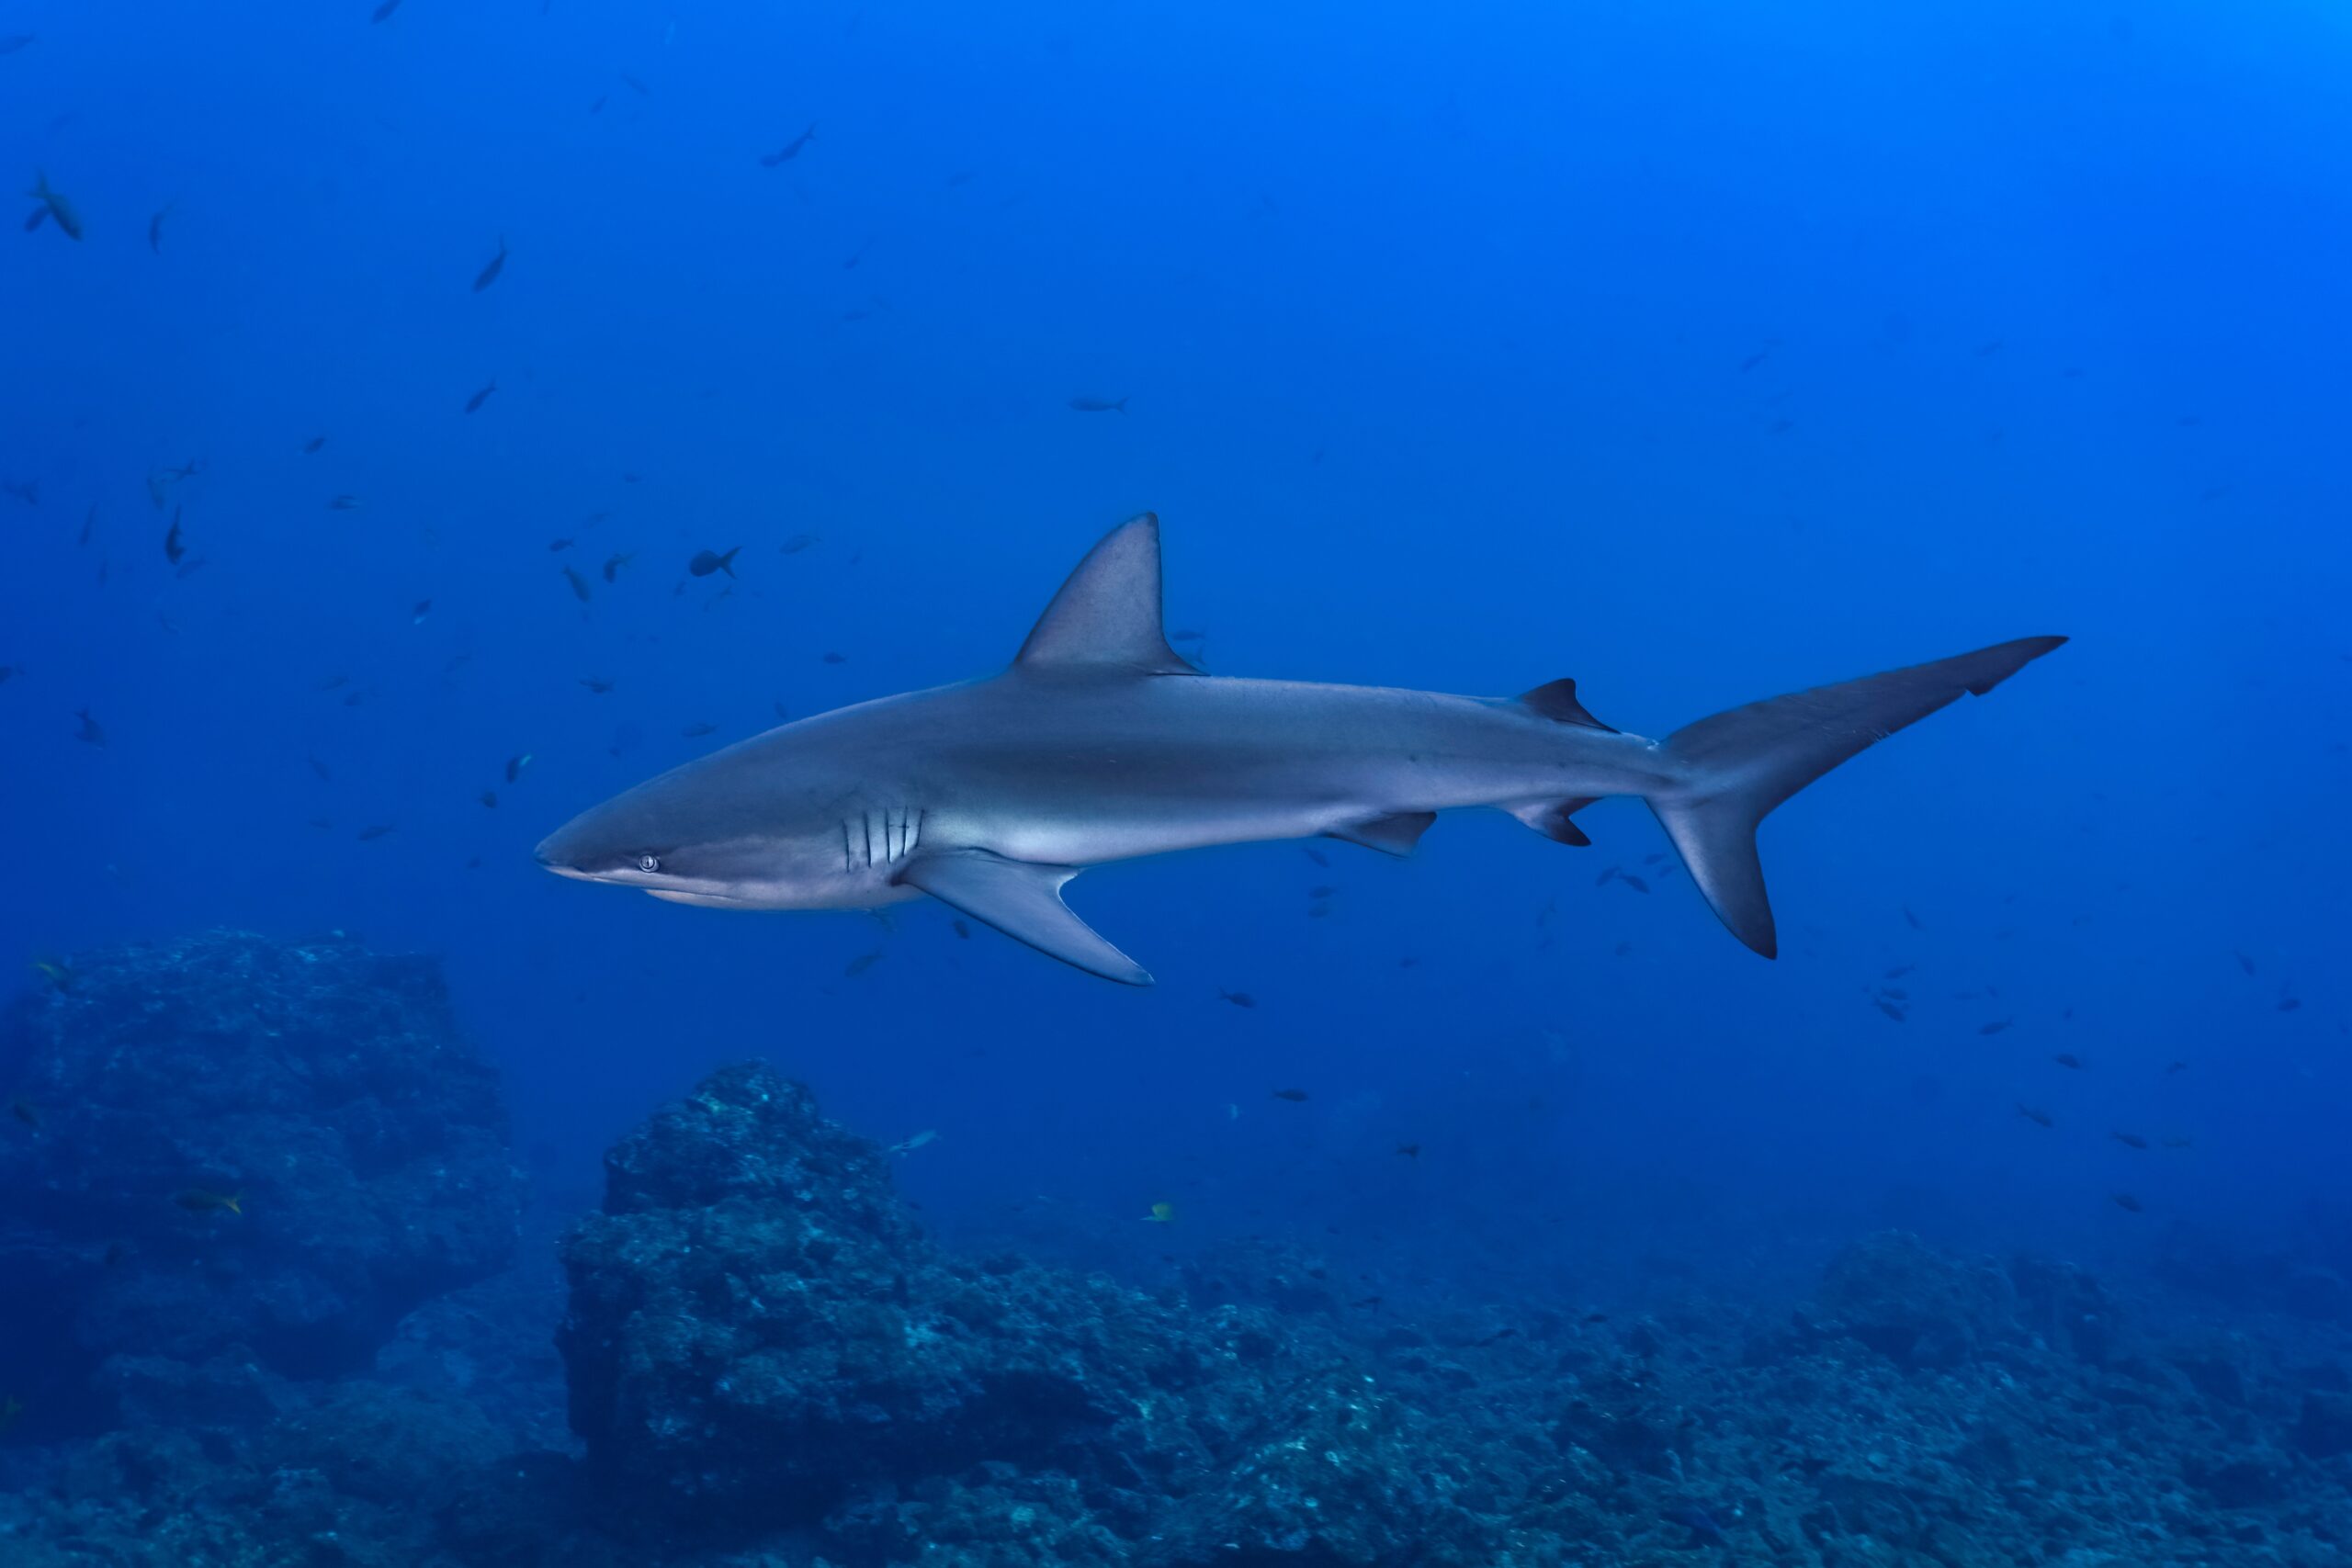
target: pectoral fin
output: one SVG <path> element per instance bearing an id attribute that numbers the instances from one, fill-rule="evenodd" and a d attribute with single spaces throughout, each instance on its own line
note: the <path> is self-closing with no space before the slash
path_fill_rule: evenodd
<path id="1" fill-rule="evenodd" d="M 1420 836 L 1435 819 L 1435 811 L 1396 813 L 1328 830 L 1325 836 L 1368 847 L 1396 857 L 1411 855 Z"/>
<path id="2" fill-rule="evenodd" d="M 1152 985 L 1151 975 L 1092 931 L 1063 904 L 1059 891 L 1079 868 L 1013 861 L 981 849 L 965 849 L 918 855 L 895 877 L 962 912 L 1077 968 L 1125 985 Z"/>

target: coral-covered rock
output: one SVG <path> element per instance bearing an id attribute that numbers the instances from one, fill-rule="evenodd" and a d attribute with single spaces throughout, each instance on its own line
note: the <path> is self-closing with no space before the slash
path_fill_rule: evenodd
<path id="1" fill-rule="evenodd" d="M 1295 1325 L 1246 1307 L 1188 1311 L 1178 1302 L 1009 1258 L 958 1258 L 919 1236 L 898 1208 L 882 1151 L 822 1120 L 807 1091 L 754 1063 L 721 1070 L 612 1151 L 606 1211 L 583 1222 L 563 1248 L 573 1293 L 560 1341 L 571 1372 L 573 1418 L 607 1496 L 671 1530 L 739 1534 L 821 1520 L 833 1548 L 860 1561 L 899 1561 L 925 1540 L 962 1540 L 1011 1563 L 1049 1539 L 1061 1543 L 1039 1561 L 1195 1561 L 1237 1549 L 1283 1561 L 1388 1562 L 1411 1541 L 1465 1543 L 1460 1562 L 1476 1561 L 1486 1529 L 1450 1499 L 1448 1472 L 1427 1463 L 1411 1413 Z"/>
<path id="2" fill-rule="evenodd" d="M 49 1411 L 74 1406 L 80 1379 L 115 1354 L 198 1363 L 220 1356 L 290 1375 L 322 1375 L 362 1365 L 401 1315 L 423 1300 L 503 1268 L 514 1253 L 522 1185 L 506 1152 L 504 1113 L 493 1071 L 456 1030 L 438 968 L 429 958 L 379 955 L 342 938 L 297 944 L 221 931 L 170 944 L 74 955 L 56 983 L 17 1003 L 0 1029 L 0 1095 L 17 1112 L 0 1125 L 0 1241 L 10 1280 L 0 1353 L 40 1364 L 9 1385 L 34 1387 Z M 130 1370 L 119 1382 L 160 1389 L 155 1374 Z"/>
<path id="3" fill-rule="evenodd" d="M 1855 1338 L 1904 1367 L 1947 1368 L 1983 1353 L 1990 1346 L 2018 1336 L 2016 1291 L 2008 1276 L 1990 1261 L 1959 1262 L 1941 1256 L 1907 1233 L 1891 1232 L 1845 1248 L 1829 1265 L 1815 1300 L 1824 1330 Z"/>

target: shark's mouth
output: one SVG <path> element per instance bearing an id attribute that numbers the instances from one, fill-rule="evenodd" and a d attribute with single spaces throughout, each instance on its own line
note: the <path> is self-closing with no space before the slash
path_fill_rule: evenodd
<path id="1" fill-rule="evenodd" d="M 682 905 L 720 908 L 741 908 L 747 902 L 739 897 L 718 894 L 674 889 L 645 888 L 645 892 L 655 898 Z"/>

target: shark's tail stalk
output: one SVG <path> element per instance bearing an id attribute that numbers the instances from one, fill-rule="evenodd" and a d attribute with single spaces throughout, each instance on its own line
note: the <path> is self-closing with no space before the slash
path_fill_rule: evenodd
<path id="1" fill-rule="evenodd" d="M 2017 639 L 1962 655 L 1763 701 L 1702 719 L 1668 736 L 1663 746 L 1688 775 L 1684 786 L 1648 800 L 1710 906 L 1736 937 L 1765 957 L 1776 956 L 1777 938 L 1756 847 L 1755 831 L 1764 817 L 1804 785 L 1883 738 L 1966 694 L 1982 695 L 2029 662 L 2064 644 L 2063 636 Z"/>

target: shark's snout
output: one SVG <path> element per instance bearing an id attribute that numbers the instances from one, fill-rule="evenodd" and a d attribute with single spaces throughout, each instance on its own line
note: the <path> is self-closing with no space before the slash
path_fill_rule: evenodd
<path id="1" fill-rule="evenodd" d="M 560 831 L 540 841 L 533 852 L 534 858 L 540 866 L 557 874 L 574 879 L 589 880 L 587 874 L 579 869 L 565 840 L 566 833 Z"/>

